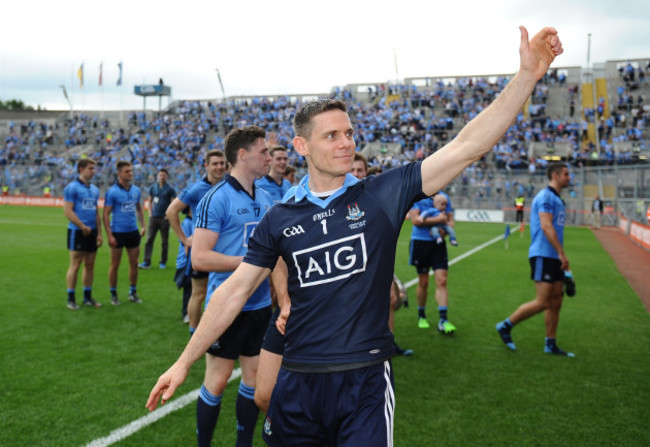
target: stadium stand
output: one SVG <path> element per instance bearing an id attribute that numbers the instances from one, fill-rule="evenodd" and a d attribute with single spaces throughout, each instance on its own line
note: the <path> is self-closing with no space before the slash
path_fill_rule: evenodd
<path id="1" fill-rule="evenodd" d="M 326 96 L 342 99 L 347 103 L 354 122 L 358 147 L 368 156 L 371 165 L 380 165 L 385 169 L 425 157 L 455 137 L 456 133 L 496 97 L 511 75 L 499 75 L 409 78 L 400 83 L 376 83 L 336 86 L 327 94 L 232 97 L 225 101 L 175 101 L 162 113 L 129 112 L 122 123 L 117 112 L 79 113 L 71 117 L 66 112 L 34 112 L 28 115 L 0 115 L 0 182 L 13 194 L 40 195 L 45 187 L 50 187 L 52 196 L 60 196 L 64 186 L 74 174 L 74 163 L 81 158 L 92 157 L 98 161 L 97 185 L 104 191 L 115 179 L 113 165 L 122 158 L 134 163 L 135 185 L 152 184 L 159 167 L 166 167 L 170 172 L 170 181 L 180 189 L 201 175 L 202 156 L 209 149 L 222 148 L 224 136 L 234 127 L 255 124 L 266 129 L 272 142 L 289 148 L 290 163 L 296 167 L 298 177 L 304 174 L 305 161 L 292 150 L 291 120 L 296 109 L 303 101 Z M 590 102 L 593 85 L 581 82 L 586 75 L 580 67 L 554 68 L 540 81 L 523 112 L 490 154 L 470 167 L 450 185 L 449 190 L 459 206 L 480 206 L 486 200 L 501 196 L 506 204 L 522 188 L 530 195 L 543 181 L 543 168 L 551 160 L 565 160 L 577 167 L 647 163 L 650 104 L 645 104 L 650 66 L 648 59 L 609 61 L 598 68 L 604 79 L 596 82 L 598 100 Z"/>

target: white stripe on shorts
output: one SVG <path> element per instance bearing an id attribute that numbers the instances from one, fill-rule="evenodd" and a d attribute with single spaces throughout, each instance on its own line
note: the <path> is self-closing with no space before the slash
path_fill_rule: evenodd
<path id="1" fill-rule="evenodd" d="M 390 363 L 387 359 L 384 363 L 384 377 L 386 381 L 385 400 L 385 417 L 386 421 L 387 443 L 387 447 L 393 447 L 393 423 L 394 417 L 395 397 L 390 378 Z"/>

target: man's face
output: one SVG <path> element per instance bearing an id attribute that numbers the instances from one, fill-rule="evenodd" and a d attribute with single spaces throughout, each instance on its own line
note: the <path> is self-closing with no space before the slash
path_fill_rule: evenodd
<path id="1" fill-rule="evenodd" d="M 84 168 L 80 169 L 79 174 L 79 175 L 82 179 L 83 180 L 88 181 L 94 177 L 96 168 L 95 164 L 89 164 L 84 167 Z"/>
<path id="2" fill-rule="evenodd" d="M 279 150 L 275 150 L 272 156 L 270 167 L 270 171 L 274 173 L 279 176 L 283 176 L 287 168 L 288 160 L 288 156 L 286 151 Z"/>
<path id="3" fill-rule="evenodd" d="M 207 161 L 205 166 L 208 178 L 211 182 L 215 182 L 220 180 L 224 177 L 226 169 L 226 162 L 225 157 L 215 156 L 211 156 Z"/>
<path id="4" fill-rule="evenodd" d="M 291 172 L 290 174 L 284 176 L 285 179 L 292 185 L 294 185 L 296 182 L 295 172 Z"/>
<path id="5" fill-rule="evenodd" d="M 294 145 L 301 155 L 309 157 L 310 169 L 317 173 L 335 177 L 345 175 L 351 171 L 356 144 L 353 138 L 354 133 L 348 114 L 340 110 L 331 110 L 312 117 L 312 130 L 309 139 L 301 137 L 294 138 Z"/>
<path id="6" fill-rule="evenodd" d="M 164 171 L 160 171 L 157 176 L 158 182 L 158 183 L 163 184 L 165 184 L 167 181 L 168 175 Z"/>
<path id="7" fill-rule="evenodd" d="M 262 138 L 258 138 L 249 149 L 246 158 L 246 167 L 257 177 L 265 175 L 268 171 L 272 159 L 269 153 L 269 150 L 266 141 Z"/>
<path id="8" fill-rule="evenodd" d="M 118 178 L 120 181 L 120 183 L 130 183 L 132 180 L 133 174 L 133 170 L 132 166 L 128 165 L 127 166 L 123 166 L 118 172 Z"/>
<path id="9" fill-rule="evenodd" d="M 559 187 L 561 188 L 565 188 L 569 186 L 570 182 L 570 176 L 569 172 L 567 168 L 563 168 L 559 173 L 555 174 L 554 175 Z"/>
<path id="10" fill-rule="evenodd" d="M 355 160 L 352 165 L 352 169 L 351 174 L 360 180 L 366 177 L 367 173 L 366 166 L 364 162 L 360 160 Z"/>

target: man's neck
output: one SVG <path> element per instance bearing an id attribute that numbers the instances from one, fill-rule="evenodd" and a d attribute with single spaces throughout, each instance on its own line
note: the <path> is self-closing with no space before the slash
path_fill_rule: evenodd
<path id="1" fill-rule="evenodd" d="M 118 179 L 118 184 L 124 189 L 128 190 L 130 187 L 130 182 L 126 181 L 121 181 L 123 180 Z"/>
<path id="2" fill-rule="evenodd" d="M 82 176 L 78 176 L 79 180 L 85 185 L 88 186 L 90 183 L 91 178 L 86 178 Z"/>
<path id="3" fill-rule="evenodd" d="M 339 176 L 319 175 L 312 175 L 312 172 L 310 172 L 309 179 L 309 187 L 310 191 L 315 192 L 326 192 L 336 190 L 342 187 L 345 181 L 346 175 Z"/>
<path id="4" fill-rule="evenodd" d="M 237 180 L 249 195 L 253 196 L 254 183 L 257 176 L 253 173 L 247 172 L 243 169 L 238 169 L 235 167 L 231 170 L 230 176 Z"/>
<path id="5" fill-rule="evenodd" d="M 268 176 L 272 178 L 275 182 L 276 183 L 281 184 L 283 179 L 283 175 L 274 171 L 270 170 L 272 171 L 269 171 Z"/>

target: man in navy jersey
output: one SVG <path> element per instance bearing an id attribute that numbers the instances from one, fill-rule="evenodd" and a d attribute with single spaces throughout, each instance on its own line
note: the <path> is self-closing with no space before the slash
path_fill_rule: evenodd
<path id="1" fill-rule="evenodd" d="M 64 213 L 69 222 L 67 233 L 67 244 L 70 255 L 70 263 L 66 275 L 66 281 L 68 298 L 67 307 L 73 311 L 80 307 L 76 304 L 75 289 L 79 269 L 83 261 L 84 267 L 82 275 L 83 291 L 84 295 L 83 304 L 95 307 L 102 306 L 92 298 L 92 289 L 95 260 L 98 247 L 102 245 L 101 223 L 97 204 L 99 196 L 99 189 L 90 183 L 95 173 L 96 164 L 94 160 L 87 158 L 79 161 L 77 167 L 79 177 L 64 188 Z"/>
<path id="2" fill-rule="evenodd" d="M 233 170 L 219 183 L 205 194 L 198 206 L 193 237 L 192 262 L 196 269 L 209 272 L 209 277 L 206 305 L 209 305 L 211 295 L 232 273 L 240 264 L 248 248 L 248 242 L 262 216 L 274 203 L 267 192 L 255 185 L 255 179 L 267 172 L 271 159 L 265 139 L 265 131 L 257 126 L 248 126 L 231 131 L 225 139 L 226 157 Z M 205 377 L 197 403 L 197 434 L 199 446 L 209 446 L 221 407 L 222 395 L 237 359 L 241 365 L 242 377 L 239 387 L 236 406 L 237 426 L 237 446 L 250 446 L 259 411 L 253 399 L 258 360 L 263 337 L 271 315 L 271 300 L 269 282 L 264 280 L 255 290 L 232 325 L 207 348 Z"/>
<path id="3" fill-rule="evenodd" d="M 138 265 L 141 238 L 146 232 L 143 210 L 141 204 L 141 193 L 138 187 L 131 184 L 133 176 L 132 164 L 127 161 L 118 161 L 116 166 L 117 170 L 117 182 L 107 190 L 105 197 L 105 203 L 103 211 L 103 220 L 108 242 L 111 249 L 109 272 L 109 282 L 112 305 L 120 305 L 117 292 L 118 271 L 124 247 L 126 249 L 129 265 L 129 278 L 130 286 L 128 300 L 137 304 L 142 302 L 137 293 Z M 141 228 L 138 232 L 138 222 Z"/>
<path id="4" fill-rule="evenodd" d="M 270 150 L 271 162 L 270 168 L 268 174 L 262 177 L 256 181 L 256 185 L 268 192 L 271 196 L 274 203 L 280 202 L 286 193 L 292 186 L 290 182 L 284 178 L 288 162 L 287 149 L 282 146 L 275 146 Z"/>
<path id="5" fill-rule="evenodd" d="M 533 200 L 530 215 L 531 244 L 529 248 L 529 260 L 531 268 L 531 279 L 535 280 L 536 299 L 523 304 L 507 319 L 497 324 L 497 331 L 508 348 L 514 351 L 516 347 L 511 336 L 511 330 L 517 324 L 543 311 L 545 312 L 545 329 L 546 335 L 544 352 L 559 355 L 573 357 L 574 353 L 566 352 L 556 345 L 556 334 L 559 322 L 559 315 L 563 299 L 564 272 L 569 270 L 569 261 L 563 249 L 563 234 L 566 216 L 564 203 L 560 196 L 561 191 L 569 185 L 570 178 L 567 166 L 561 163 L 554 163 L 547 168 L 547 176 L 550 182 L 548 187 L 540 191 Z"/>
<path id="6" fill-rule="evenodd" d="M 188 256 L 192 245 L 192 236 L 186 236 L 181 226 L 179 215 L 186 207 L 190 207 L 192 217 L 196 216 L 196 209 L 204 194 L 223 179 L 226 171 L 226 161 L 225 154 L 219 150 L 211 150 L 206 154 L 204 166 L 206 171 L 206 176 L 183 190 L 170 204 L 165 213 L 171 227 L 176 234 L 180 242 L 185 246 Z M 192 293 L 187 308 L 190 335 L 194 332 L 200 320 L 202 311 L 202 305 L 205 299 L 208 280 L 208 272 L 198 271 L 192 268 L 191 259 L 188 259 L 187 268 L 187 274 L 191 277 Z"/>
<path id="7" fill-rule="evenodd" d="M 439 332 L 446 334 L 453 334 L 457 328 L 447 319 L 449 297 L 447 284 L 448 272 L 448 256 L 446 244 L 444 238 L 439 245 L 432 235 L 430 230 L 432 225 L 441 224 L 453 225 L 453 210 L 450 199 L 446 194 L 438 192 L 447 198 L 446 212 L 432 218 L 422 216 L 434 209 L 432 196 L 416 202 L 409 214 L 413 224 L 410 247 L 410 264 L 415 266 L 418 276 L 418 283 L 416 291 L 416 296 L 418 304 L 418 327 L 425 330 L 430 327 L 426 315 L 426 305 L 428 296 L 429 270 L 433 268 L 436 285 L 435 298 L 438 306 L 439 318 L 437 327 Z"/>
<path id="8" fill-rule="evenodd" d="M 321 100 L 305 104 L 294 116 L 294 148 L 309 162 L 309 173 L 285 198 L 284 202 L 269 209 L 256 228 L 243 262 L 224 284 L 215 291 L 197 331 L 178 360 L 159 379 L 149 396 L 147 407 L 154 411 L 160 399 L 165 403 L 187 376 L 190 367 L 237 316 L 250 295 L 269 274 L 281 256 L 288 267 L 288 293 L 291 299 L 290 313 L 286 326 L 284 357 L 264 426 L 264 440 L 271 446 L 307 445 L 372 446 L 392 446 L 394 400 L 392 368 L 389 359 L 395 353 L 393 338 L 387 324 L 396 244 L 404 218 L 414 202 L 436 192 L 494 146 L 512 122 L 555 57 L 563 51 L 553 28 L 544 28 L 529 43 L 527 31 L 521 26 L 520 70 L 492 104 L 466 126 L 456 138 L 422 162 L 409 164 L 363 180 L 349 175 L 355 151 L 354 132 L 344 103 L 334 100 Z"/>

